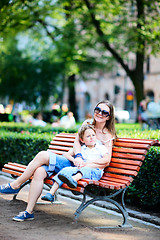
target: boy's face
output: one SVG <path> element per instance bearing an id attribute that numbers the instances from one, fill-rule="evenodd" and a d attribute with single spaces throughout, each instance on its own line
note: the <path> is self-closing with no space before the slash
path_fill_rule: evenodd
<path id="1" fill-rule="evenodd" d="M 84 133 L 83 139 L 81 139 L 82 143 L 83 143 L 87 146 L 95 146 L 96 142 L 96 136 L 95 132 L 91 129 L 87 129 Z"/>

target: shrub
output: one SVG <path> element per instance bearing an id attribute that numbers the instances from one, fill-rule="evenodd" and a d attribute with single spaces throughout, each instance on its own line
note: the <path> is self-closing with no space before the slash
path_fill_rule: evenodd
<path id="1" fill-rule="evenodd" d="M 52 135 L 46 134 L 38 134 L 34 133 L 30 134 L 28 132 L 24 133 L 20 133 L 6 132 L 0 131 L 1 138 L 0 139 L 0 147 L 1 145 L 0 152 L 0 166 L 2 169 L 2 166 L 6 163 L 10 161 L 13 162 L 21 163 L 22 164 L 27 165 L 38 152 L 42 150 L 46 150 L 53 136 L 53 133 Z"/>
<path id="2" fill-rule="evenodd" d="M 151 147 L 142 165 L 137 177 L 135 178 L 133 182 L 129 187 L 126 194 L 126 198 L 128 203 L 132 203 L 140 206 L 141 207 L 149 208 L 154 207 L 160 206 L 160 149 L 157 147 Z"/>
<path id="3" fill-rule="evenodd" d="M 16 123 L 12 122 L 12 123 L 7 122 L 4 122 L 0 123 L 0 130 L 3 131 L 19 132 L 23 131 L 27 131 L 31 133 L 37 132 L 38 133 L 57 133 L 65 131 L 66 132 L 74 133 L 78 131 L 78 127 L 75 126 L 74 128 L 68 129 L 67 130 L 61 127 L 53 127 L 49 124 L 44 127 L 38 126 L 34 126 L 30 124 L 24 123 Z"/>

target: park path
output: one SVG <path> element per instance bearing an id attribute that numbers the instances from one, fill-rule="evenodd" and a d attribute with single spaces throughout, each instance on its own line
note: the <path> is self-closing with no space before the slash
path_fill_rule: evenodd
<path id="1" fill-rule="evenodd" d="M 45 240 L 52 239 L 57 240 L 61 239 L 66 240 L 70 240 L 74 239 L 79 240 L 123 240 L 152 240 L 150 239 L 159 240 L 160 238 L 160 226 L 155 227 L 155 225 L 144 223 L 136 219 L 129 218 L 129 222 L 132 224 L 133 228 L 129 229 L 117 230 L 109 229 L 111 230 L 96 230 L 94 226 L 109 225 L 116 225 L 121 223 L 121 216 L 114 214 L 110 211 L 97 207 L 88 207 L 82 214 L 79 219 L 78 224 L 75 223 L 73 215 L 79 204 L 79 202 L 67 197 L 59 195 L 58 199 L 61 203 L 53 204 L 45 204 L 40 199 L 35 209 L 35 221 L 18 222 L 12 221 L 12 217 L 16 215 L 21 211 L 25 210 L 28 192 L 28 188 L 27 186 L 19 193 L 17 201 L 10 201 L 13 197 L 10 195 L 0 195 L 0 240 Z M 11 181 L 11 179 L 0 175 L 0 185 Z"/>

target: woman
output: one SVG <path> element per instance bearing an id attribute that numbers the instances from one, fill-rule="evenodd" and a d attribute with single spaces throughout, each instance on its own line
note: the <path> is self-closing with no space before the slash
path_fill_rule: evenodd
<path id="1" fill-rule="evenodd" d="M 100 143 L 105 145 L 107 148 L 109 152 L 109 158 L 111 158 L 112 152 L 112 146 L 117 137 L 116 135 L 115 124 L 114 110 L 113 105 L 107 100 L 105 100 L 98 103 L 97 104 L 94 110 L 94 119 L 91 119 L 84 121 L 83 125 L 84 124 L 88 123 L 93 125 L 95 129 L 96 133 L 96 136 Z M 74 143 L 74 152 L 79 156 L 75 159 L 74 163 L 75 165 L 80 167 L 83 162 L 80 152 L 81 152 L 81 147 L 80 142 L 77 135 L 77 137 Z"/>
<path id="2" fill-rule="evenodd" d="M 32 176 L 33 176 L 30 187 L 27 207 L 25 211 L 21 213 L 18 217 L 12 219 L 19 221 L 30 220 L 34 219 L 33 210 L 37 200 L 41 194 L 43 189 L 44 179 L 48 176 L 50 176 L 53 172 L 58 173 L 62 168 L 70 166 L 74 166 L 81 167 L 83 164 L 83 160 L 81 157 L 81 146 L 78 137 L 77 137 L 74 144 L 74 151 L 77 157 L 73 160 L 74 162 L 67 160 L 64 156 L 60 156 L 55 154 L 51 152 L 43 151 L 39 152 L 31 162 L 30 162 L 25 171 L 21 176 L 10 184 L 4 186 L 0 186 L 0 193 L 7 194 L 15 194 L 19 192 L 20 186 Z M 108 148 L 109 158 L 111 158 L 113 141 L 116 137 L 116 134 L 114 120 L 114 111 L 113 106 L 110 102 L 106 100 L 107 101 L 102 101 L 97 104 L 94 110 L 94 119 L 88 122 L 93 125 L 95 129 L 97 139 Z M 86 124 L 88 121 L 83 122 Z"/>

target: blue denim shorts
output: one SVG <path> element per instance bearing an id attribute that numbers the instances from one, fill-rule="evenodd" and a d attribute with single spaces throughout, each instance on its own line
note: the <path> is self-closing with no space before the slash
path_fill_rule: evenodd
<path id="1" fill-rule="evenodd" d="M 74 166 L 74 164 L 62 155 L 58 155 L 50 151 L 48 151 L 49 155 L 49 165 L 42 165 L 42 166 L 45 170 L 47 172 L 47 176 L 50 177 L 53 173 L 57 173 L 61 170 L 66 167 L 73 166 Z"/>

